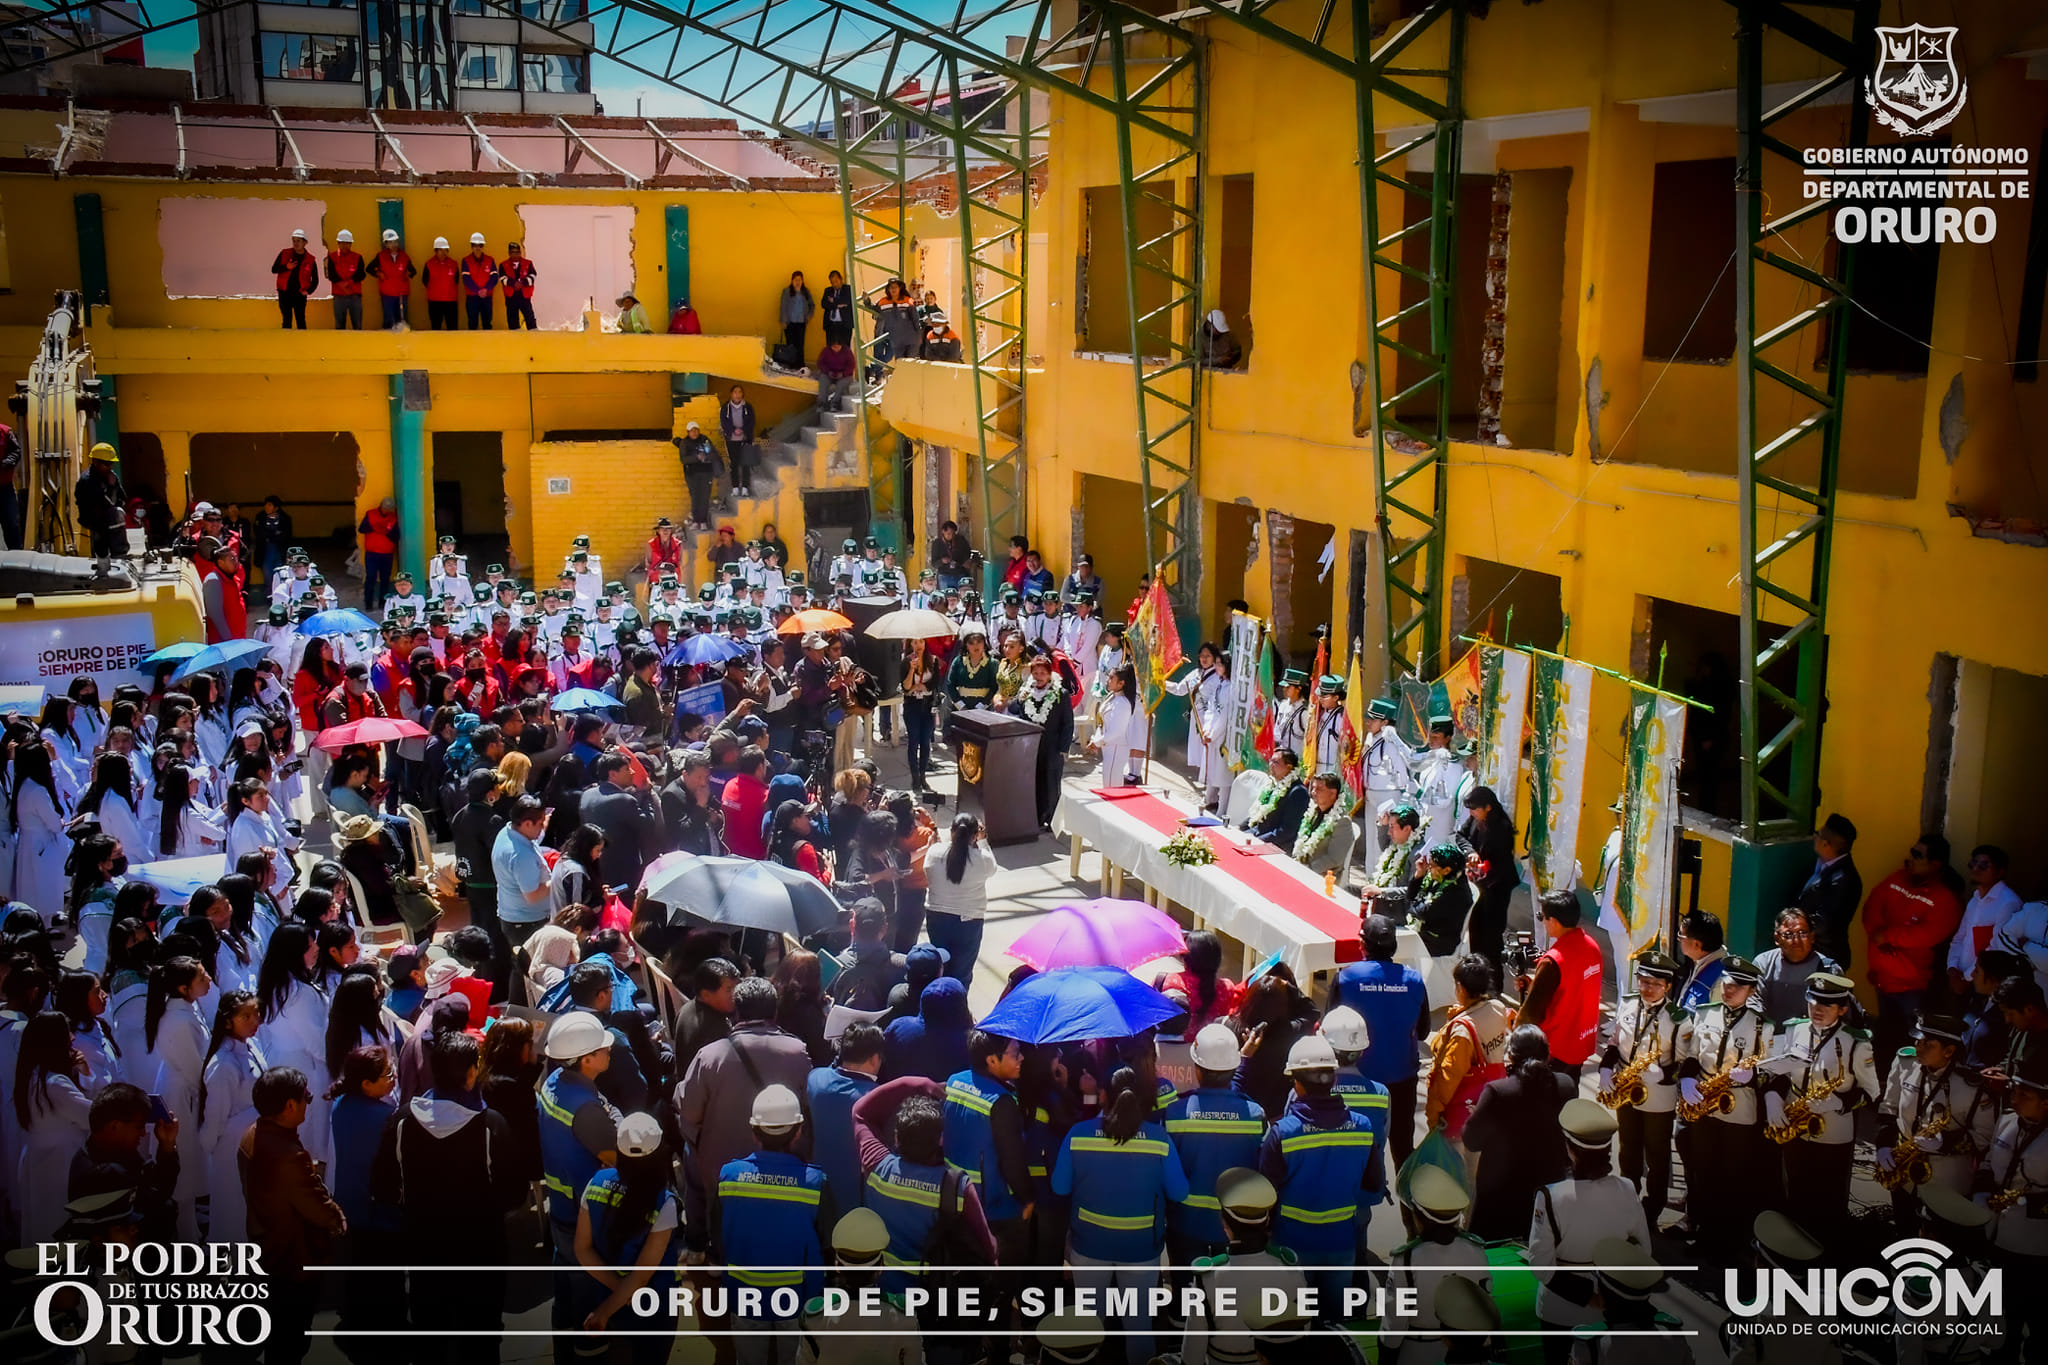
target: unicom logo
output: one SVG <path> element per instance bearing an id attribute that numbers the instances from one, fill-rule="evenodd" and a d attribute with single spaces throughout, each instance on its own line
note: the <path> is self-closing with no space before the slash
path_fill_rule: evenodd
<path id="1" fill-rule="evenodd" d="M 1892 1313 L 1905 1318 L 1999 1318 L 2003 1315 L 2001 1271 L 1949 1264 L 1952 1252 L 1945 1244 L 1924 1238 L 1907 1238 L 1888 1245 L 1880 1253 L 1886 1265 L 1847 1269 L 1811 1269 L 1799 1275 L 1782 1269 L 1727 1270 L 1724 1277 L 1725 1298 L 1730 1312 L 1741 1318 L 1807 1319 L 1874 1318 Z"/>

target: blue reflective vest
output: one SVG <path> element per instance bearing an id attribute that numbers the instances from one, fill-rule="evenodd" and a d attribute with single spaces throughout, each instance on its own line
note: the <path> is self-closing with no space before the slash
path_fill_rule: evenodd
<path id="1" fill-rule="evenodd" d="M 811 1070 L 805 1088 L 815 1163 L 825 1171 L 834 1208 L 840 1215 L 862 1205 L 864 1181 L 851 1118 L 852 1105 L 877 1085 L 873 1077 L 836 1067 L 821 1067 Z"/>
<path id="2" fill-rule="evenodd" d="M 1343 1100 L 1347 1108 L 1374 1120 L 1377 1137 L 1383 1142 L 1390 1113 L 1389 1091 L 1386 1086 L 1363 1075 L 1360 1064 L 1337 1069 L 1333 1093 Z"/>
<path id="3" fill-rule="evenodd" d="M 789 1153 L 763 1151 L 726 1163 L 720 1170 L 717 1190 L 720 1232 L 729 1285 L 768 1289 L 799 1288 L 804 1299 L 823 1291 L 823 1254 L 817 1226 L 827 1173 Z M 816 1272 L 786 1268 L 796 1266 L 816 1266 Z M 770 1266 L 778 1269 L 751 1269 L 747 1266 Z"/>
<path id="4" fill-rule="evenodd" d="M 1256 1168 L 1265 1125 L 1262 1107 L 1246 1096 L 1226 1087 L 1202 1087 L 1179 1097 L 1166 1113 L 1164 1126 L 1186 1171 L 1190 1191 L 1184 1201 L 1169 1208 L 1169 1224 L 1176 1233 L 1198 1242 L 1218 1244 L 1226 1240 L 1216 1193 L 1217 1176 L 1231 1167 Z"/>
<path id="5" fill-rule="evenodd" d="M 1187 1176 L 1173 1145 L 1160 1123 L 1146 1122 L 1129 1142 L 1119 1144 L 1104 1135 L 1100 1117 L 1078 1124 L 1064 1139 L 1053 1173 L 1053 1190 L 1073 1196 L 1069 1243 L 1075 1252 L 1091 1258 L 1125 1265 L 1157 1260 L 1161 1250 L 1168 1207 L 1185 1199 L 1190 1191 Z"/>
<path id="6" fill-rule="evenodd" d="M 886 1294 L 901 1294 L 925 1263 L 926 1251 L 938 1218 L 945 1167 L 904 1162 L 900 1156 L 889 1154 L 866 1176 L 865 1205 L 881 1217 L 889 1233 L 889 1243 L 883 1254 L 885 1269 L 878 1282 Z"/>
<path id="7" fill-rule="evenodd" d="M 1362 1208 L 1377 1200 L 1365 1190 L 1376 1164 L 1377 1139 L 1373 1124 L 1360 1110 L 1344 1109 L 1340 1122 L 1318 1127 L 1298 1100 L 1268 1134 L 1261 1162 L 1270 1178 L 1274 1174 L 1273 1163 L 1266 1158 L 1278 1152 L 1280 1208 L 1273 1239 L 1308 1263 L 1350 1264 L 1356 1248 L 1355 1224 Z"/>
<path id="8" fill-rule="evenodd" d="M 1067 1130 L 1066 1126 L 1056 1122 L 1051 1111 L 1042 1107 L 1031 1110 L 1026 1116 L 1025 1135 L 1027 1166 L 1032 1179 L 1034 1201 L 1043 1209 L 1049 1207 L 1049 1201 L 1058 1200 L 1051 1187 L 1051 1171 Z"/>
<path id="9" fill-rule="evenodd" d="M 1366 961 L 1347 965 L 1339 971 L 1337 982 L 1338 1003 L 1358 1011 L 1368 1027 L 1368 1047 L 1358 1066 L 1364 1076 L 1388 1085 L 1415 1080 L 1418 1071 L 1416 1023 L 1427 1000 L 1427 990 L 1418 971 L 1392 961 Z"/>
<path id="10" fill-rule="evenodd" d="M 598 1105 L 611 1112 L 615 1124 L 619 1116 L 580 1072 L 570 1067 L 559 1067 L 546 1078 L 539 1092 L 540 1143 L 550 1218 L 561 1227 L 574 1228 L 577 1218 L 577 1208 L 587 1182 L 603 1167 L 598 1155 L 585 1147 L 572 1131 L 576 1114 L 589 1105 Z"/>
<path id="11" fill-rule="evenodd" d="M 604 1168 L 597 1171 L 584 1187 L 580 1202 L 589 1214 L 594 1245 L 611 1266 L 626 1266 L 636 1264 L 650 1233 L 665 1211 L 671 1213 L 671 1233 L 659 1264 L 666 1269 L 649 1280 L 649 1286 L 661 1292 L 674 1283 L 672 1271 L 677 1264 L 682 1241 L 673 1192 L 666 1187 L 661 1190 L 643 1225 L 627 1232 L 615 1256 L 605 1249 L 611 1245 L 611 1225 L 623 1196 L 622 1178 L 616 1169 Z"/>
<path id="12" fill-rule="evenodd" d="M 944 1152 L 947 1166 L 959 1171 L 978 1186 L 985 1216 L 991 1221 L 1021 1218 L 1025 1200 L 1004 1181 L 997 1159 L 991 1115 L 996 1102 L 1006 1098 L 1015 1103 L 1014 1092 L 1004 1084 L 970 1070 L 955 1073 L 947 1081 L 944 1108 Z"/>

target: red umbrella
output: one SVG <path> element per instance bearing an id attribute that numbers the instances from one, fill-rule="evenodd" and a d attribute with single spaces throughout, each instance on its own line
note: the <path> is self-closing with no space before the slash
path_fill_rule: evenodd
<path id="1" fill-rule="evenodd" d="M 427 730 L 417 723 L 399 718 L 369 717 L 358 721 L 329 728 L 321 732 L 314 742 L 315 747 L 335 753 L 352 745 L 366 745 L 426 736 Z"/>
<path id="2" fill-rule="evenodd" d="M 851 630 L 854 622 L 842 614 L 825 609 L 808 609 L 794 614 L 777 627 L 778 634 L 801 634 L 813 632 Z"/>

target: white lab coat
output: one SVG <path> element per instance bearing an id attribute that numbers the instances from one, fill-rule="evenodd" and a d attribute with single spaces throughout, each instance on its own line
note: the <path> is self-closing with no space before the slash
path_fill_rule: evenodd
<path id="1" fill-rule="evenodd" d="M 203 803 L 203 798 L 195 797 L 180 812 L 174 856 L 181 858 L 220 852 L 229 837 L 221 813 L 217 808 Z M 227 865 L 231 870 L 235 862 L 230 858 Z"/>
<path id="2" fill-rule="evenodd" d="M 74 1024 L 73 1033 L 73 1045 L 85 1058 L 89 1070 L 80 1080 L 79 1087 L 89 1098 L 94 1097 L 109 1084 L 120 1079 L 118 1062 L 115 1055 L 113 1043 L 97 1025 L 81 1029 Z"/>
<path id="3" fill-rule="evenodd" d="M 1190 698 L 1187 749 L 1188 760 L 1195 770 L 1195 781 L 1212 794 L 1229 780 L 1230 774 L 1224 758 L 1224 734 L 1228 706 L 1229 684 L 1219 668 L 1193 670 L 1165 684 L 1165 691 Z"/>
<path id="4" fill-rule="evenodd" d="M 26 1016 L 14 1010 L 0 1010 L 0 1093 L 4 1093 L 8 1102 L 0 1106 L 0 1153 L 19 1152 L 21 1135 L 12 1096 L 22 1037 Z M 0 1157 L 0 1191 L 14 1189 L 17 1174 L 15 1162 Z"/>
<path id="5" fill-rule="evenodd" d="M 233 1242 L 246 1240 L 247 1218 L 237 1151 L 240 1138 L 258 1118 L 253 1103 L 253 1085 L 267 1067 L 264 1053 L 255 1043 L 228 1038 L 204 1067 L 206 1108 L 197 1130 L 197 1164 L 206 1167 L 210 1214 L 206 1237 L 213 1242 Z"/>
<path id="6" fill-rule="evenodd" d="M 324 1095 L 330 1080 L 325 1061 L 325 1040 L 329 1003 L 327 997 L 311 984 L 294 980 L 280 1010 L 263 1022 L 256 1041 L 272 1066 L 296 1068 L 306 1076 L 313 1095 Z M 332 1163 L 331 1125 L 327 1105 L 315 1103 L 309 1110 L 307 1120 L 300 1130 L 300 1140 L 315 1161 Z"/>
<path id="7" fill-rule="evenodd" d="M 89 1137 L 89 1096 L 64 1075 L 49 1076 L 46 1096 L 32 1085 L 28 1097 L 31 1121 L 22 1139 L 16 1164 L 15 1201 L 21 1213 L 21 1233 L 24 1244 L 53 1241 L 66 1216 L 71 1162 Z"/>
<path id="8" fill-rule="evenodd" d="M 40 732 L 40 738 L 49 741 L 55 749 L 52 767 L 58 792 L 67 809 L 72 809 L 90 782 L 91 748 L 81 737 L 76 741 L 64 732 L 45 729 Z"/>
<path id="9" fill-rule="evenodd" d="M 1131 697 L 1118 693 L 1104 698 L 1098 709 L 1099 739 L 1102 758 L 1101 779 L 1104 785 L 1119 785 L 1127 774 L 1141 772 L 1143 759 L 1130 756 L 1133 750 L 1143 753 L 1149 745 L 1149 718 Z"/>
<path id="10" fill-rule="evenodd" d="M 168 1002 L 150 1055 L 158 1065 L 150 1091 L 160 1096 L 171 1114 L 188 1126 L 198 1113 L 198 1097 L 210 1033 L 197 1004 L 174 997 Z M 199 1241 L 196 1201 L 207 1190 L 207 1171 L 203 1161 L 181 1161 L 176 1188 L 180 1237 L 186 1240 Z"/>
<path id="11" fill-rule="evenodd" d="M 63 910 L 68 881 L 63 868 L 72 844 L 63 829 L 63 817 L 49 790 L 38 782 L 27 782 L 19 793 L 16 806 L 18 840 L 15 852 L 15 895 L 40 913 L 46 923 Z"/>
<path id="12" fill-rule="evenodd" d="M 132 801 L 109 791 L 101 798 L 98 819 L 102 832 L 119 840 L 131 863 L 150 862 L 155 855 L 147 837 L 137 809 Z"/>
<path id="13" fill-rule="evenodd" d="M 289 909 L 290 895 L 283 888 L 288 886 L 296 869 L 292 857 L 300 842 L 290 836 L 273 816 L 259 814 L 246 806 L 235 818 L 228 830 L 226 853 L 227 866 L 233 868 L 246 853 L 261 851 L 265 847 L 273 848 L 271 863 L 276 878 L 274 895 L 278 898 L 281 908 Z"/>
<path id="14" fill-rule="evenodd" d="M 223 993 L 239 990 L 255 991 L 261 964 L 263 948 L 257 941 L 263 917 L 259 914 L 252 922 L 252 930 L 244 944 L 249 960 L 245 963 L 238 960 L 234 948 L 223 934 L 215 959 L 213 973 L 217 990 Z"/>
<path id="15" fill-rule="evenodd" d="M 112 993 L 106 1017 L 114 1033 L 114 1040 L 120 1051 L 117 1079 L 147 1090 L 155 1081 L 155 1064 L 150 1060 L 145 1037 L 146 985 L 138 982 Z"/>
<path id="16" fill-rule="evenodd" d="M 109 890 L 103 888 L 81 906 L 73 907 L 78 936 L 84 946 L 82 968 L 98 977 L 104 973 L 108 938 L 112 920 L 113 896 Z"/>

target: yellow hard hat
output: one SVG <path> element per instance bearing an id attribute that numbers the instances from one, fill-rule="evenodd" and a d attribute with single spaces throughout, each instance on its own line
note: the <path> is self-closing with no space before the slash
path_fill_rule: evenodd
<path id="1" fill-rule="evenodd" d="M 98 442 L 91 447 L 88 458 L 92 461 L 103 461 L 115 464 L 120 463 L 117 451 L 111 444 L 104 442 Z"/>

